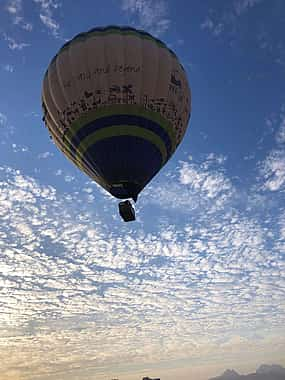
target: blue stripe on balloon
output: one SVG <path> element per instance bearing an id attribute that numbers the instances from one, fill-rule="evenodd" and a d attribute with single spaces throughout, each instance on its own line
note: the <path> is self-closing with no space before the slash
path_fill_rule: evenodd
<path id="1" fill-rule="evenodd" d="M 171 155 L 172 147 L 170 138 L 167 132 L 157 123 L 151 120 L 145 118 L 141 116 L 119 114 L 105 117 L 98 119 L 82 127 L 73 137 L 70 143 L 72 150 L 75 152 L 78 147 L 83 139 L 89 135 L 100 129 L 107 127 L 118 125 L 135 125 L 150 130 L 155 133 L 161 138 L 165 145 L 167 153 L 167 159 L 169 159 Z"/>

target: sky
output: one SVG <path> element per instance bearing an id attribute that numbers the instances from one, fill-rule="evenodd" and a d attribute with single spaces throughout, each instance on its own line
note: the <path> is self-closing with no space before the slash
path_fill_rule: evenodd
<path id="1" fill-rule="evenodd" d="M 108 380 L 115 377 L 121 380 L 138 380 L 145 376 L 160 377 L 164 380 L 206 380 L 230 367 L 241 373 L 253 372 L 262 363 L 285 365 L 285 137 L 285 4 L 283 0 L 175 0 L 81 0 L 0 0 L 0 333 L 0 380 Z M 65 42 L 80 32 L 110 24 L 131 26 L 143 29 L 163 40 L 178 56 L 186 71 L 192 91 L 192 115 L 183 141 L 172 158 L 141 194 L 136 206 L 137 222 L 124 224 L 118 215 L 116 199 L 112 198 L 65 158 L 52 142 L 42 121 L 41 100 L 42 79 L 51 59 Z"/>

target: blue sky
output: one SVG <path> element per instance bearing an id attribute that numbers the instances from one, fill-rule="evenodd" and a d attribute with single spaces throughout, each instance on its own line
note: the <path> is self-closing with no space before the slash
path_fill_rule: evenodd
<path id="1" fill-rule="evenodd" d="M 252 371 L 263 362 L 285 365 L 285 200 L 285 39 L 285 3 L 281 0 L 174 1 L 158 0 L 75 1 L 59 0 L 0 0 L 0 257 L 0 379 L 48 380 L 57 379 L 109 379 L 116 376 L 126 380 L 135 380 L 147 375 L 169 380 L 173 378 L 206 380 L 227 368 L 234 368 L 242 373 Z M 44 73 L 51 59 L 64 42 L 83 30 L 110 24 L 129 25 L 144 29 L 165 41 L 178 55 L 187 72 L 192 92 L 192 114 L 188 130 L 176 153 L 141 195 L 137 207 L 137 223 L 122 224 L 117 212 L 117 202 L 73 166 L 53 145 L 41 120 L 41 86 Z"/>

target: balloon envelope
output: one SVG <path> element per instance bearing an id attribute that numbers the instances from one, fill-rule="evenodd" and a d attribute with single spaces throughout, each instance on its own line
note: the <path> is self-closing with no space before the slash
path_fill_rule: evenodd
<path id="1" fill-rule="evenodd" d="M 105 28 L 96 28 L 78 35 L 63 46 L 52 60 L 43 80 L 42 101 L 45 122 L 54 141 L 61 151 L 76 165 L 95 181 L 117 198 L 136 198 L 139 193 L 169 159 L 183 138 L 190 117 L 191 103 L 190 89 L 185 72 L 177 57 L 164 43 L 145 32 L 127 27 L 110 26 Z"/>

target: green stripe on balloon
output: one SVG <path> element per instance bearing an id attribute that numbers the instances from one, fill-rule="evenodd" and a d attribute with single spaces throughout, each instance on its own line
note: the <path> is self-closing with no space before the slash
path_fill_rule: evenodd
<path id="1" fill-rule="evenodd" d="M 88 38 L 93 37 L 100 37 L 110 35 L 111 35 L 134 36 L 140 38 L 140 39 L 149 40 L 153 42 L 158 46 L 167 50 L 171 55 L 177 59 L 177 57 L 175 53 L 166 46 L 163 42 L 148 34 L 142 33 L 140 31 L 132 30 L 121 30 L 117 28 L 112 29 L 112 28 L 109 29 L 104 30 L 106 31 L 92 31 L 80 34 L 74 37 L 69 43 L 65 45 L 59 50 L 58 54 L 59 54 L 69 48 L 71 44 L 79 42 L 83 42 L 87 40 Z"/>
<path id="2" fill-rule="evenodd" d="M 73 137 L 80 129 L 84 127 L 88 124 L 100 118 L 109 116 L 126 114 L 127 115 L 131 115 L 140 116 L 155 122 L 161 126 L 167 133 L 170 139 L 171 143 L 171 148 L 172 154 L 176 147 L 176 140 L 175 133 L 172 126 L 170 122 L 162 117 L 159 113 L 148 110 L 141 106 L 135 105 L 113 105 L 111 106 L 105 106 L 101 108 L 92 110 L 88 112 L 81 115 L 77 120 L 73 122 L 68 130 L 65 135 L 65 138 L 69 141 L 71 141 Z"/>
<path id="3" fill-rule="evenodd" d="M 161 166 L 163 166 L 167 160 L 167 151 L 164 143 L 162 139 L 158 135 L 153 132 L 141 127 L 135 126 L 116 125 L 116 126 L 107 127 L 97 131 L 91 134 L 84 139 L 80 144 L 76 152 L 76 159 L 79 160 L 82 158 L 91 146 L 102 140 L 114 137 L 123 136 L 131 136 L 141 138 L 146 140 L 153 144 L 159 150 L 161 154 L 162 160 Z"/>
<path id="4" fill-rule="evenodd" d="M 156 43 L 159 47 L 166 48 L 174 57 L 175 55 L 170 49 L 169 50 L 165 44 L 149 35 L 142 34 L 138 32 L 134 31 L 127 30 L 127 31 L 115 29 L 109 29 L 109 30 L 98 32 L 99 31 L 88 32 L 84 34 L 86 35 L 79 36 L 74 38 L 71 43 L 81 42 L 86 40 L 91 37 L 99 37 L 109 35 L 113 35 L 132 36 L 139 37 L 139 38 L 152 41 Z"/>

